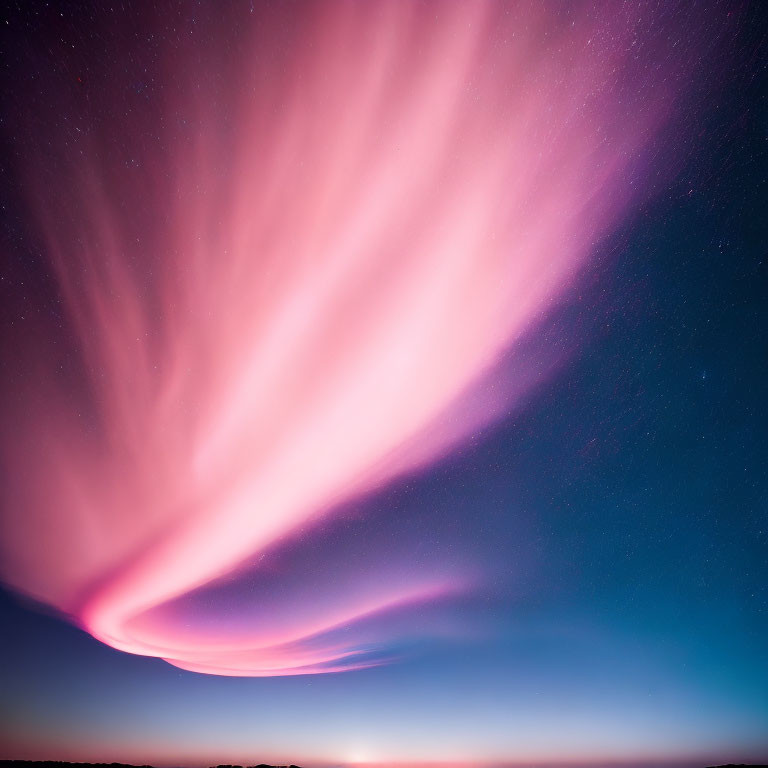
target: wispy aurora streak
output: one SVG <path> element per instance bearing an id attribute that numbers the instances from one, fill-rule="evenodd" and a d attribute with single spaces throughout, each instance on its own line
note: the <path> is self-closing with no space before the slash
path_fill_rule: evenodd
<path id="1" fill-rule="evenodd" d="M 123 651 L 162 658 L 184 669 L 215 674 L 260 676 L 331 672 L 382 663 L 391 644 L 409 630 L 408 611 L 464 592 L 482 578 L 482 569 L 396 562 L 344 590 L 311 592 L 314 575 L 307 572 L 302 600 L 268 600 L 226 626 L 177 620 L 176 602 L 251 562 L 276 544 L 330 519 L 340 504 L 441 457 L 476 428 L 509 410 L 560 353 L 541 338 L 539 358 L 515 356 L 516 343 L 529 339 L 631 202 L 649 144 L 669 113 L 669 65 L 646 66 L 658 52 L 640 3 L 593 5 L 388 2 L 212 11 L 205 34 L 180 41 L 162 60 L 165 87 L 144 113 L 125 119 L 117 86 L 94 94 L 81 130 L 75 101 L 72 138 L 62 142 L 56 173 L 30 161 L 30 191 L 82 362 L 75 376 L 61 374 L 42 325 L 22 366 L 28 379 L 22 406 L 7 414 L 2 545 L 3 578 L 10 586 L 69 615 L 97 638 Z"/>

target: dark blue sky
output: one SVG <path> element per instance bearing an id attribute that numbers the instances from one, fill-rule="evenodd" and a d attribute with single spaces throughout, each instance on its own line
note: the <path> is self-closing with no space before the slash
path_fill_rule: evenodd
<path id="1" fill-rule="evenodd" d="M 599 248 L 598 258 L 547 332 L 564 337 L 576 326 L 585 336 L 554 376 L 535 391 L 523 408 L 437 465 L 361 501 L 323 540 L 343 555 L 359 537 L 406 529 L 410 557 L 464 549 L 490 562 L 496 579 L 477 601 L 456 604 L 452 617 L 472 631 L 404 645 L 396 664 L 338 675 L 265 679 L 223 678 L 184 672 L 158 660 L 122 654 L 4 591 L 0 598 L 0 757 L 179 763 L 286 761 L 318 763 L 443 758 L 494 763 L 566 759 L 700 764 L 768 760 L 768 494 L 767 443 L 768 269 L 766 263 L 766 34 L 765 6 L 733 3 L 743 15 L 714 78 L 696 83 L 676 150 L 681 168 Z M 33 287 L 24 300 L 45 302 L 44 269 L 31 251 L 10 161 L 3 164 L 3 296 L 10 295 L 2 321 L 11 326 L 25 279 Z M 5 40 L 7 82 L 26 42 Z M 314 543 L 298 541 L 286 557 L 311 564 Z M 33 11 L 10 10 L 15 22 L 32 21 Z M 706 14 L 708 6 L 690 3 L 690 14 Z M 20 93 L 5 108 L 7 125 Z M 249 590 L 247 573 L 241 577 L 240 595 Z"/>

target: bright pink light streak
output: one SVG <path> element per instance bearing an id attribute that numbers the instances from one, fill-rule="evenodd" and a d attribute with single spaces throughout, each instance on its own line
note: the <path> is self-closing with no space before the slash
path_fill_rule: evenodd
<path id="1" fill-rule="evenodd" d="M 182 44 L 170 57 L 169 70 L 195 87 L 173 89 L 163 116 L 192 115 L 191 137 L 166 128 L 165 144 L 137 150 L 147 171 L 127 171 L 115 137 L 101 137 L 112 151 L 98 151 L 96 138 L 52 191 L 37 179 L 41 223 L 80 345 L 92 412 L 84 415 L 70 392 L 46 368 L 44 349 L 32 370 L 28 405 L 8 439 L 9 497 L 2 530 L 3 577 L 14 587 L 71 615 L 96 637 L 121 651 L 165 658 L 181 668 L 216 674 L 275 675 L 340 671 L 380 662 L 358 656 L 357 622 L 463 591 L 475 573 L 424 574 L 327 608 L 323 620 L 304 618 L 306 606 L 297 605 L 294 629 L 255 627 L 231 638 L 181 630 L 157 619 L 166 604 L 226 574 L 345 501 L 435 459 L 526 391 L 537 376 L 528 360 L 491 393 L 482 389 L 503 356 L 547 314 L 633 196 L 626 178 L 663 119 L 668 99 L 660 69 L 641 88 L 633 80 L 631 41 L 643 28 L 640 10 L 575 13 L 571 24 L 537 4 L 399 3 L 313 5 L 296 20 L 272 11 L 264 28 L 237 32 L 245 43 L 233 72 L 217 70 L 215 34 L 202 52 Z M 154 122 L 122 127 L 118 140 L 130 146 L 141 132 L 165 130 Z M 339 626 L 351 629 L 347 641 L 316 639 Z M 291 38 L 286 46 L 272 40 L 278 32 Z"/>

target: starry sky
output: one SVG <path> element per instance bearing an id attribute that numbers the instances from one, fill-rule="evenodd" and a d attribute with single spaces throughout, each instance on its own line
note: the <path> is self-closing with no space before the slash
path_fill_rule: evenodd
<path id="1" fill-rule="evenodd" d="M 444 4 L 233 3 L 18 3 L 3 8 L 0 120 L 0 324 L 3 435 L 0 531 L 0 758 L 119 761 L 174 766 L 270 762 L 306 765 L 689 766 L 768 761 L 768 488 L 766 196 L 766 100 L 768 9 L 758 2 Z"/>

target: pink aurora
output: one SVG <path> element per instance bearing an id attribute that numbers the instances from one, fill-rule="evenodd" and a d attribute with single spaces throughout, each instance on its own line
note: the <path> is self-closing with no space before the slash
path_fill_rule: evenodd
<path id="1" fill-rule="evenodd" d="M 162 98 L 140 115 L 118 115 L 119 91 L 105 87 L 93 96 L 100 118 L 61 146 L 56 176 L 29 162 L 31 202 L 60 286 L 80 365 L 64 377 L 41 326 L 21 364 L 26 383 L 22 406 L 6 414 L 4 503 L 0 541 L 4 582 L 65 614 L 101 641 L 123 651 L 162 658 L 181 668 L 213 674 L 262 676 L 332 672 L 383 663 L 384 649 L 408 624 L 402 612 L 463 593 L 482 579 L 482 569 L 395 564 L 357 585 L 286 603 L 258 604 L 233 627 L 190 626 L 175 619 L 174 602 L 222 579 L 297 532 L 332 519 L 339 505 L 439 459 L 477 428 L 508 412 L 561 353 L 542 342 L 539 362 L 514 357 L 515 344 L 531 336 L 588 263 L 597 242 L 615 227 L 636 193 L 633 174 L 647 165 L 646 149 L 666 119 L 671 99 L 663 67 L 646 67 L 637 54 L 653 58 L 641 3 L 558 10 L 543 3 L 340 2 L 248 13 L 247 7 L 207 20 L 206 33 L 170 46 L 161 65 Z"/>

